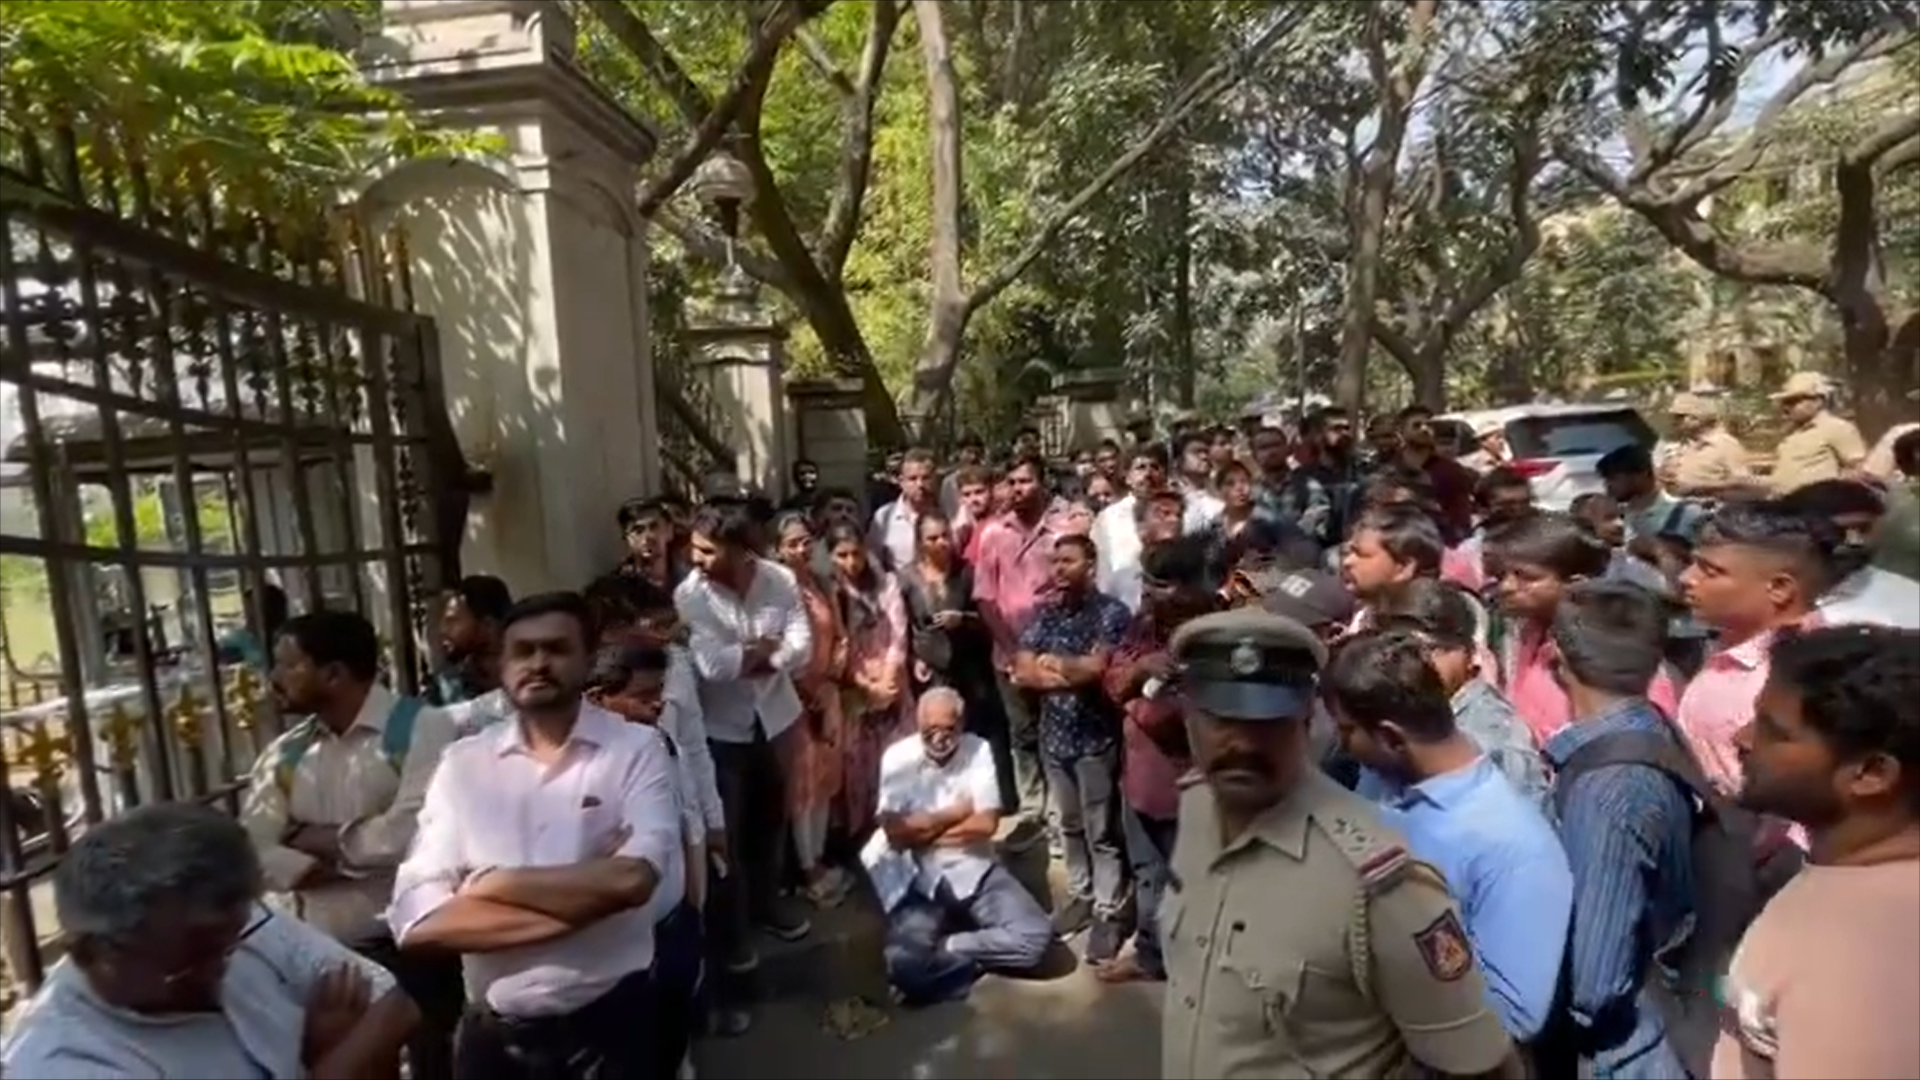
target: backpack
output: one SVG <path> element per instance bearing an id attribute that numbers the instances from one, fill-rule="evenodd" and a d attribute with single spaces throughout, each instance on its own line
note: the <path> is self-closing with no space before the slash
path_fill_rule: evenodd
<path id="1" fill-rule="evenodd" d="M 416 720 L 425 703 L 419 698 L 411 696 L 398 696 L 395 701 L 382 733 L 381 744 L 382 754 L 396 774 L 402 771 L 411 744 Z M 276 782 L 283 794 L 290 797 L 296 770 L 319 734 L 319 720 L 310 718 L 292 728 L 280 742 L 275 772 Z"/>
<path id="2" fill-rule="evenodd" d="M 1750 922 L 1801 867 L 1803 856 L 1799 849 L 1765 827 L 1760 817 L 1730 802 L 1712 787 L 1675 732 L 1621 731 L 1601 736 L 1577 750 L 1557 773 L 1553 795 L 1556 814 L 1563 814 L 1573 781 L 1586 773 L 1617 766 L 1636 765 L 1656 769 L 1679 787 L 1693 808 L 1689 847 L 1695 895 L 1692 932 L 1678 945 L 1657 956 L 1650 988 L 1666 1019 L 1668 1042 L 1695 1077 L 1707 1076 L 1721 1021 L 1715 992 Z M 1562 994 L 1572 957 L 1570 946 L 1563 968 Z M 1662 967 L 1673 972 L 1671 979 L 1662 975 Z"/>

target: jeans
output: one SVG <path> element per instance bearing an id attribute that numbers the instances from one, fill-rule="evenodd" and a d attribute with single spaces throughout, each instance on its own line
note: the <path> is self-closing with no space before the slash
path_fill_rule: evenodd
<path id="1" fill-rule="evenodd" d="M 1157 910 L 1171 872 L 1170 861 L 1177 831 L 1176 820 L 1149 817 L 1128 806 L 1122 811 L 1127 849 L 1136 884 L 1136 914 L 1135 955 L 1140 968 L 1155 979 L 1164 979 L 1166 975 L 1161 943 L 1158 935 Z"/>
<path id="2" fill-rule="evenodd" d="M 997 769 L 1001 782 L 1003 806 L 1016 809 L 1022 817 L 1037 818 L 1046 813 L 1048 794 L 1048 771 L 1043 767 L 1040 752 L 1039 703 L 1034 693 L 1014 685 L 1006 672 L 997 672 L 996 678 L 1006 722 L 1004 739 L 996 740 L 989 736 L 995 752 Z"/>
<path id="3" fill-rule="evenodd" d="M 963 997 L 982 972 L 990 970 L 1017 972 L 1031 970 L 1041 962 L 1054 937 L 1049 917 L 1025 887 L 1005 868 L 996 864 L 985 874 L 971 897 L 962 901 L 944 879 L 931 899 L 916 888 L 889 915 L 884 950 L 889 981 L 910 1004 L 929 1004 Z"/>
<path id="4" fill-rule="evenodd" d="M 1121 818 L 1122 802 L 1118 786 L 1120 761 L 1118 748 L 1103 753 L 1062 762 L 1046 762 L 1046 780 L 1052 793 L 1055 818 L 1064 853 L 1070 898 L 1091 900 L 1095 916 L 1103 920 L 1117 919 L 1126 907 L 1128 888 L 1127 852 Z"/>
<path id="5" fill-rule="evenodd" d="M 711 895 L 711 920 L 708 927 L 709 955 L 720 962 L 714 973 L 716 984 L 724 983 L 725 964 L 745 954 L 751 943 L 754 920 L 769 918 L 777 903 L 788 830 L 784 778 L 777 746 L 756 728 L 756 739 L 750 743 L 710 742 L 718 792 L 722 803 L 731 858 L 728 875 L 714 878 Z M 733 988 L 715 985 L 721 997 L 736 997 Z"/>

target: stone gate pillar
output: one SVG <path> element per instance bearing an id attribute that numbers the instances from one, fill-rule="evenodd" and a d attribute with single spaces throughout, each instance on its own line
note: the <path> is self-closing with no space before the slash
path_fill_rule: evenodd
<path id="1" fill-rule="evenodd" d="M 778 499 L 786 491 L 791 450 L 783 378 L 787 330 L 759 300 L 757 285 L 735 266 L 723 275 L 714 297 L 690 310 L 686 333 L 695 377 L 705 382 L 711 396 L 715 421 L 726 429 L 714 433 L 734 448 L 733 469 L 741 483 Z"/>
<path id="2" fill-rule="evenodd" d="M 1053 390 L 1064 400 L 1065 444 L 1070 451 L 1093 448 L 1106 439 L 1121 440 L 1125 427 L 1127 375 L 1121 367 L 1068 372 L 1056 377 Z"/>
<path id="3" fill-rule="evenodd" d="M 579 588 L 621 555 L 613 514 L 622 498 L 658 489 L 660 461 L 648 336 L 646 223 L 636 213 L 633 191 L 654 144 L 651 133 L 581 74 L 573 59 L 575 26 L 558 0 L 383 0 L 383 37 L 369 45 L 368 77 L 401 93 L 433 122 L 481 137 L 474 160 L 412 162 L 374 182 L 361 196 L 359 208 L 367 228 L 406 231 L 415 309 L 434 317 L 447 399 L 457 437 L 471 462 L 493 473 L 493 491 L 474 500 L 461 559 L 465 570 L 502 575 L 516 593 L 555 587 Z"/>
<path id="4" fill-rule="evenodd" d="M 861 403 L 861 385 L 858 379 L 820 379 L 794 382 L 787 389 L 793 420 L 794 458 L 812 460 L 820 470 L 821 486 L 843 488 L 864 497 L 868 468 L 868 443 L 865 413 Z"/>

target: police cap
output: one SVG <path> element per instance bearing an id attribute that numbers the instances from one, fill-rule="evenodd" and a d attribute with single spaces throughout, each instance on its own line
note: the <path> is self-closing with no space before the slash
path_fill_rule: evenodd
<path id="1" fill-rule="evenodd" d="M 1200 711 L 1227 719 L 1256 720 L 1291 718 L 1304 714 L 1314 692 L 1316 678 L 1328 655 L 1324 643 L 1299 621 L 1255 609 L 1242 609 L 1211 614 L 1188 622 L 1175 633 L 1169 647 L 1179 668 L 1185 700 Z"/>

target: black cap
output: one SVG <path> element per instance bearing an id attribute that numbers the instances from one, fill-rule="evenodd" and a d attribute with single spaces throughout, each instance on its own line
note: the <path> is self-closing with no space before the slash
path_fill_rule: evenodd
<path id="1" fill-rule="evenodd" d="M 1312 570 L 1289 570 L 1258 582 L 1261 607 L 1270 614 L 1286 617 L 1311 628 L 1317 628 L 1331 624 L 1344 626 L 1352 621 L 1358 608 L 1355 599 L 1339 578 L 1328 572 Z"/>
<path id="2" fill-rule="evenodd" d="M 1315 633 L 1298 621 L 1253 608 L 1211 614 L 1186 623 L 1174 635 L 1169 648 L 1180 668 L 1184 698 L 1190 705 L 1210 715 L 1237 720 L 1289 719 L 1306 714 L 1319 672 L 1326 660 L 1326 648 Z"/>

